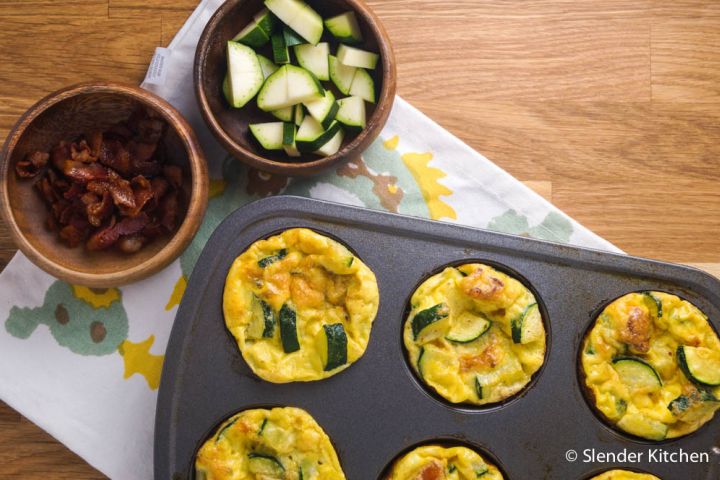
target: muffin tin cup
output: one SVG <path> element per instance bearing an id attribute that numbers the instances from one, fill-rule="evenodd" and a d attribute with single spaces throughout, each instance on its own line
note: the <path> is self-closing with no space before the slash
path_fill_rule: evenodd
<path id="1" fill-rule="evenodd" d="M 686 437 L 656 445 L 631 439 L 607 427 L 587 405 L 578 380 L 577 359 L 583 336 L 601 306 L 628 292 L 642 290 L 664 290 L 690 301 L 708 315 L 716 331 L 720 317 L 720 281 L 695 269 L 647 260 L 301 198 L 282 196 L 257 201 L 231 214 L 212 235 L 193 272 L 176 319 L 167 350 L 158 401 L 155 436 L 155 479 L 192 480 L 195 453 L 213 427 L 234 413 L 256 405 L 294 406 L 307 410 L 331 438 L 349 480 L 376 480 L 398 454 L 417 444 L 439 439 L 454 439 L 487 448 L 502 466 L 510 480 L 581 479 L 611 467 L 643 470 L 667 480 L 682 478 L 708 480 L 719 477 L 720 457 L 712 448 L 720 444 L 720 420 L 718 416 L 698 431 Z M 301 226 L 331 235 L 353 250 L 377 275 L 381 303 L 366 353 L 347 370 L 323 381 L 278 385 L 259 380 L 245 363 L 233 338 L 226 331 L 222 311 L 222 297 L 226 275 L 234 259 L 256 241 L 275 231 Z M 550 337 L 546 363 L 532 386 L 516 399 L 492 409 L 473 411 L 456 408 L 428 395 L 408 368 L 400 337 L 408 299 L 421 280 L 443 266 L 480 258 L 521 275 L 544 302 Z M 655 463 L 648 459 L 650 450 L 658 448 L 669 452 L 708 453 L 710 463 Z M 605 453 L 643 453 L 641 462 L 624 464 L 582 461 L 586 448 Z M 569 450 L 578 452 L 578 460 L 567 461 Z"/>

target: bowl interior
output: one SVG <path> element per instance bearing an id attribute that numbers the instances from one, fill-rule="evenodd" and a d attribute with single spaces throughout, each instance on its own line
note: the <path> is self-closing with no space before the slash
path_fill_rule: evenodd
<path id="1" fill-rule="evenodd" d="M 261 148 L 249 133 L 248 124 L 278 121 L 271 114 L 261 111 L 253 99 L 243 109 L 234 109 L 227 104 L 222 93 L 222 83 L 227 72 L 226 45 L 242 28 L 252 21 L 254 15 L 264 7 L 262 0 L 236 0 L 228 3 L 222 16 L 217 18 L 216 24 L 211 25 L 204 55 L 200 56 L 198 68 L 198 87 L 204 94 L 211 114 L 224 132 L 241 149 L 268 160 L 287 163 L 325 160 L 311 154 L 306 154 L 299 159 L 292 160 L 282 151 L 268 151 Z M 379 34 L 367 7 L 356 0 L 306 0 L 324 19 L 350 11 L 354 11 L 363 33 L 364 41 L 356 47 L 379 53 L 381 58 L 376 69 L 369 71 L 375 83 L 378 102 L 386 97 L 382 94 L 384 88 L 383 79 L 384 70 L 382 50 L 379 46 Z M 333 55 L 339 43 L 326 29 L 321 41 L 330 43 Z M 346 131 L 342 149 L 354 141 L 359 134 Z M 370 126 L 377 106 L 366 102 L 368 124 Z M 269 43 L 257 51 L 271 59 L 273 59 Z M 331 82 L 322 82 L 339 98 L 344 97 Z"/>
<path id="2" fill-rule="evenodd" d="M 62 140 L 73 140 L 82 134 L 94 130 L 104 130 L 117 123 L 126 120 L 133 111 L 144 103 L 138 99 L 122 93 L 108 92 L 88 92 L 65 98 L 46 109 L 31 121 L 20 135 L 5 164 L 5 178 L 10 211 L 19 233 L 39 255 L 59 266 L 72 271 L 92 275 L 115 273 L 133 268 L 156 256 L 171 239 L 172 235 L 162 236 L 149 243 L 137 253 L 127 255 L 113 249 L 99 252 L 90 252 L 83 245 L 70 249 L 60 240 L 56 232 L 49 230 L 46 225 L 48 210 L 33 186 L 36 179 L 22 179 L 17 177 L 14 170 L 16 162 L 24 158 L 26 154 L 39 150 L 48 151 Z M 164 138 L 164 146 L 170 163 L 178 165 L 183 169 L 184 185 L 183 209 L 179 217 L 184 220 L 191 191 L 189 153 L 177 131 L 164 112 L 160 112 L 168 123 L 168 128 Z"/>

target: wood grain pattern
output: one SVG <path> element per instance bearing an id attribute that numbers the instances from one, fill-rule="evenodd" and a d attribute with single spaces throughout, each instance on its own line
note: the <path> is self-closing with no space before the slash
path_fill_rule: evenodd
<path id="1" fill-rule="evenodd" d="M 546 195 L 572 216 L 632 254 L 692 264 L 720 276 L 720 146 L 720 2 L 709 0 L 593 0 L 368 0 L 390 34 L 398 60 L 398 93 L 492 160 Z M 196 0 L 0 0 L 0 50 L 11 57 L 0 64 L 0 134 L 3 138 L 20 113 L 41 96 L 68 83 L 91 79 L 140 82 L 154 47 L 167 43 L 195 6 Z M 103 477 L 6 406 L 0 409 L 0 478 L 47 479 L 94 479 Z M 7 263 L 14 251 L 5 228 L 0 228 L 0 264 Z M 44 50 L 37 48 L 38 34 L 45 38 Z"/>

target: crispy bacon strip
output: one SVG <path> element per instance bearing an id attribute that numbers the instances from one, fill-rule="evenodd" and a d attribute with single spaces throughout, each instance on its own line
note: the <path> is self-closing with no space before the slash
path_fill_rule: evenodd
<path id="1" fill-rule="evenodd" d="M 495 298 L 501 293 L 504 286 L 504 282 L 482 268 L 477 268 L 473 273 L 461 280 L 461 287 L 466 295 L 479 300 L 489 300 Z"/>
<path id="2" fill-rule="evenodd" d="M 104 250 L 114 245 L 119 240 L 121 236 L 132 235 L 142 231 L 145 226 L 149 223 L 149 217 L 144 213 L 134 217 L 127 217 L 116 223 L 112 222 L 106 227 L 98 231 L 91 235 L 86 244 L 88 249 L 96 251 L 100 250 Z"/>
<path id="3" fill-rule="evenodd" d="M 650 347 L 651 329 L 651 320 L 647 311 L 639 307 L 632 307 L 629 313 L 625 324 L 620 331 L 620 336 L 621 340 L 631 346 L 634 351 L 638 353 L 647 353 Z"/>
<path id="4" fill-rule="evenodd" d="M 38 175 L 42 169 L 43 169 L 47 166 L 50 155 L 46 152 L 37 151 L 27 155 L 23 160 L 17 162 L 15 167 L 17 175 L 22 178 L 32 178 Z"/>

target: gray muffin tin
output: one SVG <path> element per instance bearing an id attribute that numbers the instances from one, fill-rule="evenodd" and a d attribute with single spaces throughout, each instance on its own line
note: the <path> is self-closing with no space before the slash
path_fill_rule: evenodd
<path id="1" fill-rule="evenodd" d="M 437 222 L 289 196 L 280 196 L 257 201 L 234 212 L 214 232 L 194 269 L 176 318 L 167 350 L 157 406 L 154 455 L 156 480 L 192 480 L 196 450 L 223 420 L 237 412 L 253 407 L 294 406 L 307 410 L 332 439 L 348 480 L 377 480 L 395 457 L 412 446 L 437 440 L 467 442 L 491 456 L 510 480 L 581 480 L 613 467 L 647 471 L 667 480 L 714 480 L 720 478 L 720 415 L 688 437 L 656 444 L 632 439 L 604 424 L 587 404 L 577 375 L 578 350 L 587 329 L 604 306 L 626 292 L 655 289 L 675 294 L 694 303 L 706 313 L 717 331 L 720 318 L 720 282 L 706 273 L 690 268 Z M 344 372 L 324 381 L 278 385 L 262 381 L 251 372 L 223 323 L 222 298 L 226 274 L 235 258 L 257 240 L 293 227 L 307 227 L 340 240 L 358 255 L 377 275 L 381 301 L 366 354 Z M 535 291 L 549 331 L 546 362 L 524 393 L 500 405 L 484 408 L 454 407 L 426 391 L 407 364 L 401 336 L 408 300 L 418 283 L 446 265 L 481 260 L 516 275 Z M 599 452 L 642 452 L 644 461 L 625 464 L 583 463 L 583 449 L 594 449 Z M 649 451 L 658 448 L 670 452 L 708 452 L 710 463 L 657 463 L 649 461 Z M 580 460 L 566 461 L 566 451 L 577 450 Z"/>

